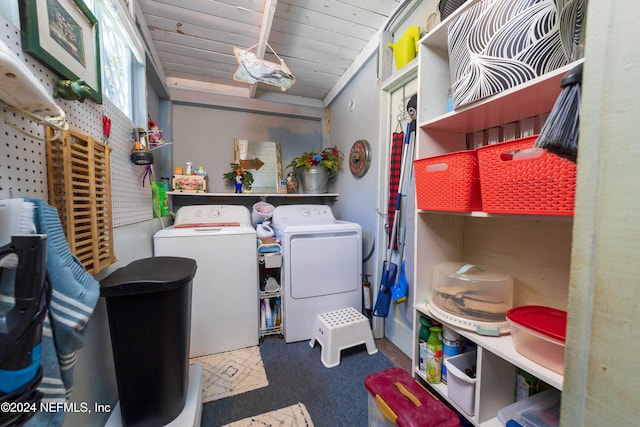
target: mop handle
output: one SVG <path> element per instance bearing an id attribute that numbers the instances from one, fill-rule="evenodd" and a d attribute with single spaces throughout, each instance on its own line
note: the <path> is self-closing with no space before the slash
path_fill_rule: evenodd
<path id="1" fill-rule="evenodd" d="M 409 140 L 409 145 L 407 148 L 408 154 L 408 158 L 407 167 L 409 167 L 409 178 L 407 181 L 403 176 L 404 182 L 401 183 L 403 188 L 400 190 L 405 197 L 407 193 L 406 188 L 409 184 L 413 169 L 411 166 L 413 162 L 414 150 L 415 136 L 415 132 L 411 130 Z M 401 259 L 403 258 L 404 254 L 406 234 L 406 209 L 401 209 L 398 207 L 402 213 L 404 218 L 401 236 L 403 237 L 399 240 Z"/>
<path id="2" fill-rule="evenodd" d="M 390 262 L 392 249 L 397 235 L 398 221 L 400 207 L 402 195 L 402 189 L 404 182 L 404 177 L 407 161 L 407 159 L 411 137 L 412 122 L 410 120 L 407 124 L 407 133 L 405 135 L 403 151 L 399 181 L 399 189 L 396 201 L 396 208 L 393 221 L 391 238 L 390 239 L 387 250 L 387 258 Z"/>

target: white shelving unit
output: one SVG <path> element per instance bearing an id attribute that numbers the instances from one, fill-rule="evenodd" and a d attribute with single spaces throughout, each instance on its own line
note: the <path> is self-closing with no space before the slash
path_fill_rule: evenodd
<path id="1" fill-rule="evenodd" d="M 280 244 L 275 243 L 263 244 L 258 245 L 259 282 L 258 286 L 259 304 L 258 308 L 260 317 L 261 303 L 264 300 L 268 300 L 270 305 L 273 300 L 275 305 L 275 299 L 282 299 L 281 277 L 281 264 L 282 248 Z M 259 327 L 259 334 L 260 342 L 266 335 L 277 335 L 282 339 L 284 336 L 284 317 L 282 300 L 279 305 L 280 315 L 280 324 L 276 324 L 274 319 L 274 327 Z M 278 267 L 267 267 L 266 262 L 268 256 L 280 256 L 280 262 Z M 278 282 L 278 290 L 269 290 L 265 288 L 266 281 L 270 276 Z M 271 251 L 262 251 L 265 249 L 271 249 Z"/>
<path id="2" fill-rule="evenodd" d="M 419 353 L 418 338 L 420 316 L 433 317 L 427 309 L 426 302 L 430 294 L 432 270 L 436 264 L 449 261 L 463 261 L 487 266 L 514 277 L 514 306 L 536 304 L 567 310 L 573 218 L 564 216 L 504 215 L 475 212 L 463 213 L 417 210 L 415 224 L 415 264 L 413 290 L 414 301 L 412 361 L 414 376 L 426 381 L 426 377 L 418 368 Z M 451 112 L 447 112 L 448 90 L 451 84 L 447 43 L 447 26 L 454 18 L 479 1 L 470 0 L 420 40 L 417 66 L 418 82 L 418 119 L 416 159 L 428 157 L 466 149 L 467 134 L 550 112 L 561 90 L 560 79 L 577 64 L 570 64 L 553 72 Z M 473 416 L 466 414 L 450 400 L 446 384 L 429 385 L 444 400 L 448 401 L 473 425 L 486 427 L 501 426 L 497 418 L 497 411 L 515 401 L 516 369 L 521 368 L 558 390 L 562 390 L 564 377 L 526 358 L 515 350 L 511 336 L 489 337 L 452 327 L 459 334 L 477 344 L 477 377 L 475 393 L 475 412 Z M 404 79 L 403 74 L 399 74 L 385 81 L 385 86 L 394 86 L 394 79 Z"/>

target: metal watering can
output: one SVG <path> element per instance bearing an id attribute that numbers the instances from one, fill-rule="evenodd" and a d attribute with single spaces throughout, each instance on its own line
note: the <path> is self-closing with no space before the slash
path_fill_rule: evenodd
<path id="1" fill-rule="evenodd" d="M 387 45 L 393 49 L 396 65 L 396 69 L 400 69 L 416 57 L 417 51 L 417 43 L 420 37 L 420 26 L 409 26 L 407 29 L 399 40 L 394 43 L 390 43 Z"/>

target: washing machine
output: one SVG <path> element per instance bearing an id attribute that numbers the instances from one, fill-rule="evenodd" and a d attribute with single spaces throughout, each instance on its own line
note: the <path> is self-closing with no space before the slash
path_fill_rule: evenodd
<path id="1" fill-rule="evenodd" d="M 154 236 L 154 252 L 156 256 L 180 256 L 194 259 L 198 265 L 192 284 L 192 300 L 190 357 L 208 355 L 258 345 L 258 267 L 256 253 L 257 236 L 252 224 L 249 210 L 245 206 L 227 205 L 182 206 L 177 212 L 174 226 L 158 231 Z"/>
<path id="2" fill-rule="evenodd" d="M 287 343 L 311 339 L 315 320 L 318 314 L 352 306 L 360 312 L 362 304 L 361 283 L 362 259 L 362 231 L 358 223 L 336 220 L 330 207 L 323 205 L 282 205 L 273 209 L 272 226 L 283 248 L 282 283 L 283 296 L 284 336 Z"/>

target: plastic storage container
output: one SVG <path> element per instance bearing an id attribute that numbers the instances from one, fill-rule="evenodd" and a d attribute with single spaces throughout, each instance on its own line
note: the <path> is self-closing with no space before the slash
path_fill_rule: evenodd
<path id="1" fill-rule="evenodd" d="M 414 165 L 416 184 L 416 201 L 418 209 L 429 210 L 465 212 L 482 211 L 482 204 L 479 169 L 476 151 L 468 150 L 421 159 L 415 160 Z"/>
<path id="2" fill-rule="evenodd" d="M 472 351 L 453 356 L 445 360 L 447 372 L 447 386 L 448 397 L 462 410 L 469 415 L 473 416 L 475 412 L 475 392 L 476 380 L 475 376 L 477 359 L 477 351 Z M 469 376 L 468 372 L 474 372 L 473 376 Z"/>
<path id="3" fill-rule="evenodd" d="M 506 313 L 512 307 L 513 293 L 513 278 L 508 275 L 487 269 L 481 266 L 467 264 L 460 262 L 448 262 L 435 265 L 433 273 L 433 285 L 431 301 L 440 308 L 454 315 L 467 319 L 485 322 L 506 322 Z"/>
<path id="4" fill-rule="evenodd" d="M 485 146 L 477 149 L 480 177 L 482 184 L 481 188 L 483 211 L 491 213 L 573 216 L 577 173 L 576 164 L 544 150 L 533 149 L 537 136 L 532 136 L 512 141 Z"/>
<path id="5" fill-rule="evenodd" d="M 507 314 L 515 349 L 524 356 L 559 374 L 564 374 L 564 357 L 566 333 L 567 312 L 544 306 L 520 306 L 509 310 Z"/>
<path id="6" fill-rule="evenodd" d="M 184 406 L 187 393 L 192 281 L 196 271 L 196 263 L 193 259 L 174 257 L 155 257 L 137 260 L 115 271 L 101 282 L 101 295 L 106 301 L 122 420 L 124 425 L 166 425 L 180 414 Z"/>
<path id="7" fill-rule="evenodd" d="M 412 427 L 457 427 L 461 424 L 458 415 L 443 403 L 437 399 L 418 383 L 403 369 L 398 367 L 368 375 L 365 379 L 365 385 L 368 391 L 368 426 L 373 427 L 403 426 Z"/>
<path id="8" fill-rule="evenodd" d="M 561 394 L 558 390 L 552 389 L 548 389 L 499 410 L 497 415 L 500 422 L 506 427 L 508 420 L 513 420 L 525 427 L 558 427 L 560 423 Z"/>

